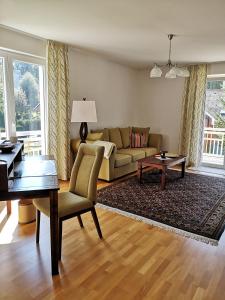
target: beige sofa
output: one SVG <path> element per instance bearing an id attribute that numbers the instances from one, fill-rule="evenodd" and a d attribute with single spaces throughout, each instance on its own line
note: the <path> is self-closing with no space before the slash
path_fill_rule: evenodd
<path id="1" fill-rule="evenodd" d="M 113 150 L 111 155 L 110 155 L 109 159 L 104 158 L 102 164 L 99 174 L 99 179 L 102 179 L 108 181 L 115 179 L 128 174 L 137 170 L 137 160 L 157 153 L 160 151 L 162 140 L 162 136 L 159 134 L 149 133 L 148 139 L 147 146 L 143 148 L 130 148 L 130 135 L 131 127 L 127 127 L 125 128 L 105 128 L 101 130 L 95 131 L 88 135 L 87 139 L 87 143 L 92 143 L 98 139 L 111 142 L 117 146 Z M 79 146 L 79 139 L 71 139 L 71 149 L 75 155 Z M 143 128 L 135 128 L 137 132 Z"/>

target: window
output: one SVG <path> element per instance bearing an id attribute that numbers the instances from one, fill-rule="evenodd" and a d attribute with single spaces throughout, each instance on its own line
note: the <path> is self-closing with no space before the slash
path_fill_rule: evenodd
<path id="1" fill-rule="evenodd" d="M 45 154 L 45 104 L 44 81 L 45 73 L 44 62 L 45 61 L 28 56 L 16 55 L 9 53 L 0 52 L 0 123 L 1 139 L 9 138 L 16 135 L 18 139 L 24 141 L 24 150 L 25 154 L 30 156 L 42 154 Z"/>

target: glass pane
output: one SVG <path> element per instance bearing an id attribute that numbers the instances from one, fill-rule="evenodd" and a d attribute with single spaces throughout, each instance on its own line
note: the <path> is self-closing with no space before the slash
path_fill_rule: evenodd
<path id="1" fill-rule="evenodd" d="M 204 136 L 203 151 L 202 162 L 211 165 L 220 167 L 224 166 L 225 142 L 225 80 L 208 80 L 207 84 L 206 95 L 206 99 L 204 127 Z"/>
<path id="2" fill-rule="evenodd" d="M 41 109 L 40 96 L 43 91 L 40 90 L 40 77 L 42 69 L 40 65 L 14 60 L 13 63 L 14 92 L 15 100 L 15 110 L 16 132 L 17 137 L 18 137 L 24 141 L 24 150 L 25 154 L 32 156 L 41 154 L 42 150 L 41 121 Z"/>
<path id="3" fill-rule="evenodd" d="M 4 139 L 6 138 L 5 121 L 4 101 L 5 96 L 4 83 L 4 62 L 3 58 L 0 57 L 0 139 Z"/>

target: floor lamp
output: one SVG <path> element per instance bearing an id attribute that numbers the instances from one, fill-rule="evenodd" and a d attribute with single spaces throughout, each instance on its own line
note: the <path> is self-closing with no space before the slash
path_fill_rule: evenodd
<path id="1" fill-rule="evenodd" d="M 81 143 L 86 143 L 86 139 L 88 134 L 88 129 L 87 122 L 97 122 L 97 118 L 96 111 L 95 101 L 86 101 L 86 97 L 85 99 L 84 97 L 82 101 L 73 101 L 72 109 L 71 122 L 76 122 L 80 123 L 81 121 L 80 130 L 80 137 Z"/>

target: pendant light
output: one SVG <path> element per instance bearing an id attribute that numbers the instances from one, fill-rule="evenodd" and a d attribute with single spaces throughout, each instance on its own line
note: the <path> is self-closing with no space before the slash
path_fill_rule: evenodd
<path id="1" fill-rule="evenodd" d="M 160 66 L 156 64 L 154 66 L 151 70 L 150 73 L 150 78 L 158 78 L 162 76 L 162 69 L 166 68 L 167 70 L 165 77 L 166 78 L 170 79 L 180 77 L 188 77 L 191 75 L 186 67 L 179 67 L 175 64 L 172 63 L 171 58 L 171 48 L 172 50 L 171 44 L 174 34 L 170 34 L 168 35 L 169 43 L 169 56 L 167 64 Z"/>

